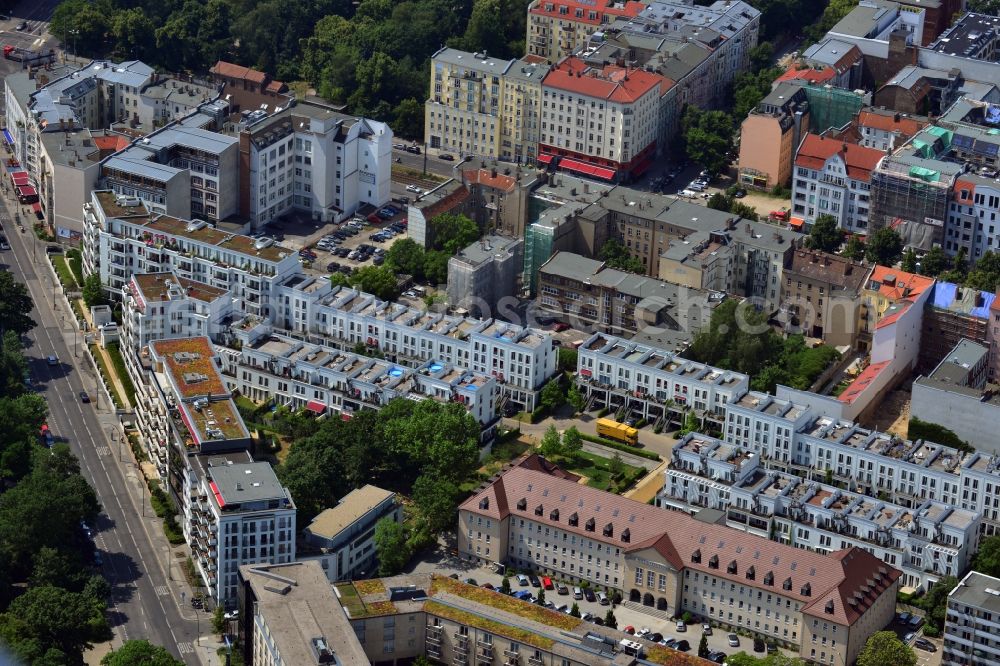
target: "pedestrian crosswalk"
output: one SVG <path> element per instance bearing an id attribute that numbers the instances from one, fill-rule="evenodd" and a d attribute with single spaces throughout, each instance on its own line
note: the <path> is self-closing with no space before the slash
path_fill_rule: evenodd
<path id="1" fill-rule="evenodd" d="M 159 596 L 166 596 L 169 594 L 169 590 L 167 586 L 162 585 L 160 586 L 155 586 L 154 589 L 155 593 Z"/>
<path id="2" fill-rule="evenodd" d="M 106 446 L 100 446 L 95 449 L 97 454 L 100 456 L 106 456 L 110 455 L 110 447 Z"/>

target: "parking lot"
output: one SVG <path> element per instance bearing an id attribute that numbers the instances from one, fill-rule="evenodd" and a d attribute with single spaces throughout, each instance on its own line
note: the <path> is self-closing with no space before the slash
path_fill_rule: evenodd
<path id="1" fill-rule="evenodd" d="M 929 639 L 923 636 L 921 629 L 923 625 L 922 618 L 919 624 L 909 623 L 910 617 L 907 613 L 897 615 L 893 623 L 888 629 L 896 633 L 898 637 L 912 647 L 917 657 L 917 666 L 939 666 L 942 660 L 941 654 L 942 644 L 941 639 Z M 929 646 L 933 646 L 933 650 L 926 649 Z"/>
<path id="2" fill-rule="evenodd" d="M 701 624 L 688 625 L 683 632 L 679 632 L 675 621 L 662 618 L 662 612 L 654 615 L 644 611 L 645 607 L 633 602 L 626 602 L 613 608 L 618 627 L 623 630 L 631 625 L 637 633 L 643 629 L 662 634 L 664 640 L 672 639 L 688 641 L 690 647 L 689 654 L 696 654 L 702 634 Z M 423 573 L 430 572 L 445 576 L 457 575 L 461 581 L 474 580 L 476 584 L 481 586 L 488 583 L 499 589 L 502 583 L 503 576 L 486 567 L 480 567 L 464 561 L 440 547 L 411 566 L 411 571 Z M 570 608 L 576 603 L 582 615 L 588 613 L 603 620 L 611 605 L 602 605 L 595 600 L 574 599 L 571 585 L 563 596 L 556 590 L 545 590 L 545 601 L 550 602 L 556 607 L 564 605 Z M 738 647 L 730 647 L 727 636 L 728 632 L 715 627 L 708 637 L 709 650 L 732 654 L 742 651 L 753 653 L 753 641 L 740 635 Z M 512 572 L 510 582 L 512 592 L 527 591 L 536 596 L 540 588 L 531 585 L 521 586 Z M 795 656 L 793 652 L 783 651 L 791 656 Z"/>

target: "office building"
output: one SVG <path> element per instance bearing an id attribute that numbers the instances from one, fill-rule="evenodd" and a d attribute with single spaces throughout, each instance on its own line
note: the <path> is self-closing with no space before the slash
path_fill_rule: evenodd
<path id="1" fill-rule="evenodd" d="M 942 666 L 987 666 L 1000 660 L 1000 645 L 995 639 L 998 628 L 996 618 L 1000 610 L 1000 579 L 975 571 L 970 571 L 949 594 L 948 598 L 942 657 Z"/>
<path id="2" fill-rule="evenodd" d="M 930 499 L 910 508 L 823 483 L 767 468 L 760 455 L 702 434 L 690 433 L 675 444 L 658 504 L 694 513 L 707 508 L 725 513 L 725 525 L 797 547 L 824 553 L 856 546 L 869 551 L 878 559 L 902 570 L 901 586 L 925 591 L 945 576 L 959 576 L 970 563 L 978 541 L 981 522 L 979 514 Z"/>
<path id="3" fill-rule="evenodd" d="M 375 524 L 387 517 L 397 523 L 403 520 L 403 510 L 396 493 L 368 484 L 347 493 L 335 507 L 324 509 L 303 529 L 305 545 L 298 552 L 298 561 L 317 559 L 330 582 L 364 579 L 375 573 L 377 563 L 374 539 Z"/>
<path id="4" fill-rule="evenodd" d="M 463 558 L 477 563 L 500 563 L 623 592 L 633 601 L 647 600 L 668 613 L 694 612 L 727 627 L 739 628 L 797 646 L 801 655 L 819 664 L 852 663 L 868 636 L 892 621 L 901 572 L 856 546 L 823 554 L 769 541 L 764 537 L 703 521 L 684 512 L 665 510 L 531 470 L 513 467 L 459 506 L 458 551 Z"/>
<path id="5" fill-rule="evenodd" d="M 450 258 L 448 262 L 447 292 L 449 305 L 466 309 L 474 316 L 489 317 L 498 312 L 498 304 L 505 299 L 516 299 L 520 292 L 520 281 L 523 264 L 523 252 L 524 242 L 522 238 L 490 234 L 471 244 Z"/>
<path id="6" fill-rule="evenodd" d="M 795 159 L 795 171 L 792 183 L 792 214 L 803 219 L 810 227 L 820 215 L 826 214 L 834 217 L 839 227 L 851 233 L 867 234 L 869 217 L 872 171 L 885 155 L 884 151 L 808 133 L 798 148 Z"/>

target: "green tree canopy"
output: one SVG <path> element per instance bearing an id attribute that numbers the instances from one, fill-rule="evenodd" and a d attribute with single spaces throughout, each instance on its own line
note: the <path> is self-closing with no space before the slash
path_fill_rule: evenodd
<path id="1" fill-rule="evenodd" d="M 565 403 L 565 394 L 557 377 L 548 382 L 541 391 L 539 397 L 540 406 L 547 410 L 554 410 Z"/>
<path id="2" fill-rule="evenodd" d="M 84 301 L 88 307 L 104 304 L 106 301 L 99 273 L 93 273 L 84 280 L 81 291 Z"/>
<path id="3" fill-rule="evenodd" d="M 562 434 L 562 454 L 568 457 L 571 457 L 583 449 L 583 440 L 580 432 L 575 426 L 571 426 Z"/>
<path id="4" fill-rule="evenodd" d="M 539 449 L 542 454 L 549 457 L 555 456 L 560 454 L 562 450 L 561 437 L 555 425 L 550 425 L 547 429 L 542 438 L 540 444 Z"/>
<path id="5" fill-rule="evenodd" d="M 933 277 L 936 277 L 944 271 L 951 268 L 952 262 L 943 249 L 939 246 L 935 246 L 922 257 L 919 270 L 920 274 Z"/>
<path id="6" fill-rule="evenodd" d="M 858 657 L 857 662 L 858 666 L 916 666 L 916 656 L 912 648 L 905 644 L 891 631 L 881 631 L 870 636 L 864 648 Z"/>
<path id="7" fill-rule="evenodd" d="M 610 267 L 629 272 L 640 274 L 645 274 L 646 271 L 643 262 L 637 258 L 633 257 L 623 243 L 618 238 L 609 238 L 601 247 L 599 253 L 598 258 L 603 261 Z"/>
<path id="8" fill-rule="evenodd" d="M 375 544 L 378 561 L 378 572 L 380 576 L 389 576 L 399 574 L 409 559 L 410 554 L 407 546 L 406 533 L 402 524 L 387 516 L 381 519 L 376 525 L 373 539 Z"/>
<path id="9" fill-rule="evenodd" d="M 77 593 L 53 586 L 32 587 L 12 602 L 5 613 L 0 614 L 0 636 L 21 658 L 32 662 L 44 657 L 49 650 L 53 649 L 64 655 L 78 655 L 84 649 L 97 642 L 109 639 L 111 634 L 105 615 L 106 604 L 104 599 L 94 598 L 82 592 Z"/>
<path id="10" fill-rule="evenodd" d="M 866 250 L 865 245 L 858 235 L 852 235 L 849 237 L 842 254 L 844 257 L 855 261 L 860 261 L 865 258 Z"/>
<path id="11" fill-rule="evenodd" d="M 831 253 L 836 251 L 839 248 L 843 238 L 842 232 L 838 225 L 836 218 L 831 215 L 823 213 L 819 215 L 816 219 L 813 224 L 806 242 L 809 248 Z"/>
<path id="12" fill-rule="evenodd" d="M 704 111 L 693 106 L 687 106 L 682 117 L 681 128 L 687 157 L 692 161 L 703 166 L 712 173 L 721 173 L 729 163 L 728 154 L 733 144 L 733 126 L 732 117 L 721 111 Z"/>
<path id="13" fill-rule="evenodd" d="M 23 283 L 16 281 L 10 271 L 0 271 L 0 333 L 12 331 L 20 335 L 26 333 L 34 327 L 35 323 L 29 315 L 33 307 L 33 303 L 27 289 Z"/>
<path id="14" fill-rule="evenodd" d="M 885 266 L 891 266 L 900 258 L 903 248 L 902 240 L 897 232 L 889 227 L 883 227 L 875 232 L 869 237 L 866 252 L 867 261 Z"/>
<path id="15" fill-rule="evenodd" d="M 396 276 L 391 267 L 386 265 L 380 266 L 371 265 L 362 267 L 349 277 L 350 284 L 365 292 L 372 294 L 382 300 L 387 301 L 395 299 L 399 293 Z"/>
<path id="16" fill-rule="evenodd" d="M 106 655 L 101 662 L 101 666 L 184 666 L 184 662 L 173 657 L 164 647 L 152 644 L 145 640 L 133 640 L 127 641 L 118 649 Z"/>
<path id="17" fill-rule="evenodd" d="M 905 252 L 901 261 L 901 267 L 903 271 L 910 273 L 916 273 L 918 266 L 918 259 L 915 251 L 913 248 L 909 248 Z"/>
<path id="18" fill-rule="evenodd" d="M 442 213 L 431 218 L 429 222 L 430 230 L 430 236 L 432 240 L 432 249 L 441 250 L 450 256 L 456 254 L 479 238 L 479 229 L 474 221 L 462 214 Z"/>
<path id="19" fill-rule="evenodd" d="M 965 283 L 967 287 L 980 290 L 995 292 L 1000 285 L 1000 254 L 989 251 L 986 251 L 969 272 Z"/>
<path id="20" fill-rule="evenodd" d="M 972 569 L 993 577 L 1000 577 L 1000 534 L 982 538 L 979 547 L 972 564 Z"/>
<path id="21" fill-rule="evenodd" d="M 397 272 L 411 275 L 418 281 L 422 280 L 424 276 L 425 253 L 423 248 L 411 238 L 405 238 L 395 241 L 386 254 L 386 262 L 392 266 Z"/>
<path id="22" fill-rule="evenodd" d="M 414 503 L 433 534 L 437 534 L 454 528 L 457 514 L 457 498 L 459 494 L 458 488 L 452 480 L 435 478 L 429 475 L 422 475 L 414 482 L 412 494 Z"/>

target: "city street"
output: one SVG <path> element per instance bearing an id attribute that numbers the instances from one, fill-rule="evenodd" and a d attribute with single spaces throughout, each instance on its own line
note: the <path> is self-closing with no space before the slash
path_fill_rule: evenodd
<path id="1" fill-rule="evenodd" d="M 146 500 L 147 492 L 122 434 L 120 423 L 82 347 L 82 338 L 77 347 L 70 312 L 45 258 L 45 243 L 37 241 L 27 220 L 24 233 L 18 231 L 10 205 L 4 197 L 4 231 L 13 249 L 0 253 L 0 260 L 16 279 L 26 283 L 36 308 L 30 313 L 38 326 L 27 336 L 30 341 L 26 350 L 34 389 L 45 397 L 50 411 L 48 423 L 57 441 L 67 442 L 79 460 L 83 474 L 94 487 L 103 510 L 95 527 L 95 543 L 104 555 L 102 571 L 114 588 L 108 612 L 117 647 L 126 639 L 143 638 L 164 646 L 191 665 L 203 662 L 193 654 L 199 625 L 179 596 L 187 586 L 180 576 L 180 566 L 171 566 L 164 560 L 172 554 L 161 528 Z M 207 634 L 210 630 L 209 615 L 202 613 L 200 628 Z M 86 390 L 94 401 L 84 405 L 77 396 Z M 53 367 L 45 360 L 52 354 L 59 360 Z"/>

